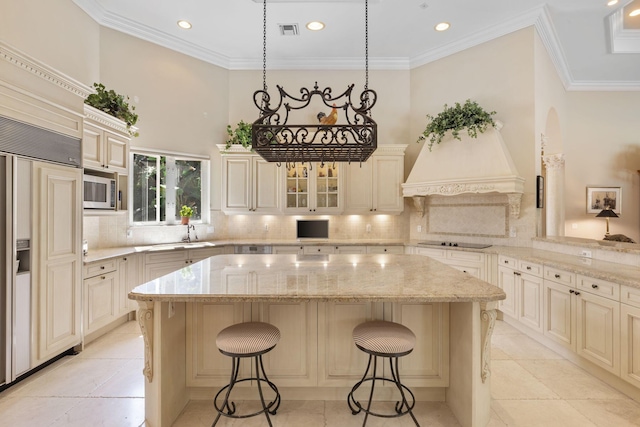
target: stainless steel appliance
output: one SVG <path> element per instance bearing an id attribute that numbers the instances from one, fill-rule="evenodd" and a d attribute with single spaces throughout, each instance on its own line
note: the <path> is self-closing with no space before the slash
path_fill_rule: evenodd
<path id="1" fill-rule="evenodd" d="M 448 241 L 423 241 L 418 243 L 419 246 L 426 246 L 449 247 L 470 248 L 475 249 L 482 249 L 487 248 L 492 246 L 491 244 L 479 243 L 452 242 Z"/>
<path id="2" fill-rule="evenodd" d="M 31 364 L 31 345 L 33 338 L 31 303 L 32 295 L 32 255 L 34 250 L 32 231 L 33 215 L 38 213 L 32 211 L 32 179 L 33 161 L 38 160 L 65 166 L 80 167 L 81 143 L 80 139 L 73 138 L 0 116 L 0 390 L 34 368 Z"/>
<path id="3" fill-rule="evenodd" d="M 84 174 L 83 192 L 84 196 L 83 205 L 85 209 L 116 209 L 116 182 L 114 179 Z"/>

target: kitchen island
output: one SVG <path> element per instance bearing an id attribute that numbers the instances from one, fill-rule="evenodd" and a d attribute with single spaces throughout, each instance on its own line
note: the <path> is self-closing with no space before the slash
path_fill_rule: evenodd
<path id="1" fill-rule="evenodd" d="M 230 362 L 215 349 L 215 337 L 218 331 L 231 324 L 252 320 L 268 321 L 282 329 L 282 340 L 265 361 L 269 376 L 281 390 L 283 400 L 345 400 L 348 391 L 364 372 L 363 355 L 355 348 L 350 337 L 352 327 L 364 320 L 385 319 L 407 324 L 416 334 L 419 344 L 400 369 L 407 384 L 414 389 L 418 400 L 445 400 L 462 426 L 485 426 L 490 419 L 490 343 L 498 301 L 505 298 L 504 292 L 498 288 L 429 258 L 413 255 L 221 255 L 209 258 L 137 287 L 128 296 L 139 303 L 138 317 L 145 341 L 145 408 L 147 426 L 170 426 L 190 399 L 211 399 L 219 387 L 228 381 Z M 250 398 L 256 390 L 239 390 L 241 398 Z"/>

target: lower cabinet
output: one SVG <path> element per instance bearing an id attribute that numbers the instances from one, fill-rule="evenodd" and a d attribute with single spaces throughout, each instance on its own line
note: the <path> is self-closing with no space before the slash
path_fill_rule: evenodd
<path id="1" fill-rule="evenodd" d="M 610 372 L 620 376 L 620 303 L 615 301 L 582 291 L 576 291 L 577 305 L 577 338 L 576 342 L 578 354 Z"/>
<path id="2" fill-rule="evenodd" d="M 635 386 L 640 388 L 640 306 L 636 307 L 625 304 L 621 304 L 621 377 L 628 382 Z M 635 289 L 636 293 L 640 296 L 640 290 Z"/>
<path id="3" fill-rule="evenodd" d="M 83 332 L 85 336 L 90 334 L 107 325 L 113 321 L 118 317 L 118 298 L 119 276 L 117 269 L 118 263 L 118 259 L 111 259 L 103 261 L 89 264 L 84 266 L 84 278 L 83 282 L 84 290 L 84 322 Z"/>
<path id="4" fill-rule="evenodd" d="M 544 328 L 543 332 L 546 337 L 567 348 L 574 351 L 576 350 L 575 341 L 576 328 L 575 309 L 575 302 L 569 286 L 551 281 L 545 280 L 543 290 L 543 324 Z"/>
<path id="5" fill-rule="evenodd" d="M 118 258 L 119 290 L 117 309 L 120 316 L 131 311 L 137 310 L 138 306 L 135 300 L 128 299 L 128 295 L 131 291 L 131 290 L 142 283 L 142 265 L 142 255 L 138 254 L 131 254 Z"/>
<path id="6" fill-rule="evenodd" d="M 499 309 L 505 314 L 518 320 L 522 323 L 539 332 L 543 332 L 543 296 L 543 289 L 542 268 L 539 264 L 524 263 L 508 257 L 500 256 L 498 268 L 498 286 L 502 288 L 506 295 L 506 299 L 499 302 Z"/>
<path id="7" fill-rule="evenodd" d="M 458 270 L 483 280 L 487 280 L 487 274 L 486 257 L 485 253 L 444 249 L 438 248 L 434 248 L 414 247 L 412 253 L 430 257 L 450 266 Z"/>

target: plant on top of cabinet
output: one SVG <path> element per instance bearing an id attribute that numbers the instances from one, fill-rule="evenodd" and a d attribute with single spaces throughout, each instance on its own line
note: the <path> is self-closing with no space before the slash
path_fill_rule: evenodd
<path id="1" fill-rule="evenodd" d="M 186 205 L 183 205 L 180 210 L 181 222 L 183 224 L 188 224 L 189 222 L 189 218 L 194 215 L 194 209 Z"/>
<path id="2" fill-rule="evenodd" d="M 252 123 L 247 123 L 241 120 L 237 125 L 235 129 L 232 129 L 231 125 L 227 125 L 227 131 L 229 138 L 227 139 L 225 148 L 228 149 L 230 148 L 232 144 L 237 144 L 241 145 L 246 148 L 250 148 L 252 144 Z"/>
<path id="3" fill-rule="evenodd" d="M 131 130 L 131 127 L 137 124 L 138 116 L 135 112 L 135 106 L 128 104 L 129 98 L 130 97 L 118 94 L 112 90 L 107 90 L 103 84 L 99 83 L 94 83 L 95 93 L 88 95 L 84 102 L 89 105 L 104 112 L 125 122 L 130 135 L 136 137 L 140 134 Z"/>
<path id="4" fill-rule="evenodd" d="M 442 140 L 446 132 L 450 130 L 453 137 L 460 141 L 459 132 L 466 128 L 469 136 L 473 138 L 477 138 L 477 132 L 483 133 L 489 125 L 495 126 L 495 122 L 491 116 L 497 113 L 495 111 L 487 112 L 474 101 L 467 99 L 463 105 L 457 102 L 454 107 L 449 107 L 445 103 L 443 111 L 436 116 L 426 115 L 430 122 L 425 129 L 416 142 L 420 142 L 429 139 L 429 150 L 431 151 L 434 143 L 439 144 Z"/>

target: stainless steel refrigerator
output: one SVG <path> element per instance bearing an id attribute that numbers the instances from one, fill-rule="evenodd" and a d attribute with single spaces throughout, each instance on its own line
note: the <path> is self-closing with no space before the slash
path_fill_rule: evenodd
<path id="1" fill-rule="evenodd" d="M 32 291 L 38 284 L 33 282 L 35 276 L 31 272 L 33 249 L 32 245 L 33 215 L 38 214 L 32 211 L 32 171 L 34 161 L 43 161 L 79 168 L 81 155 L 80 140 L 0 116 L 0 390 L 34 368 L 31 358 L 33 337 L 32 318 Z"/>

